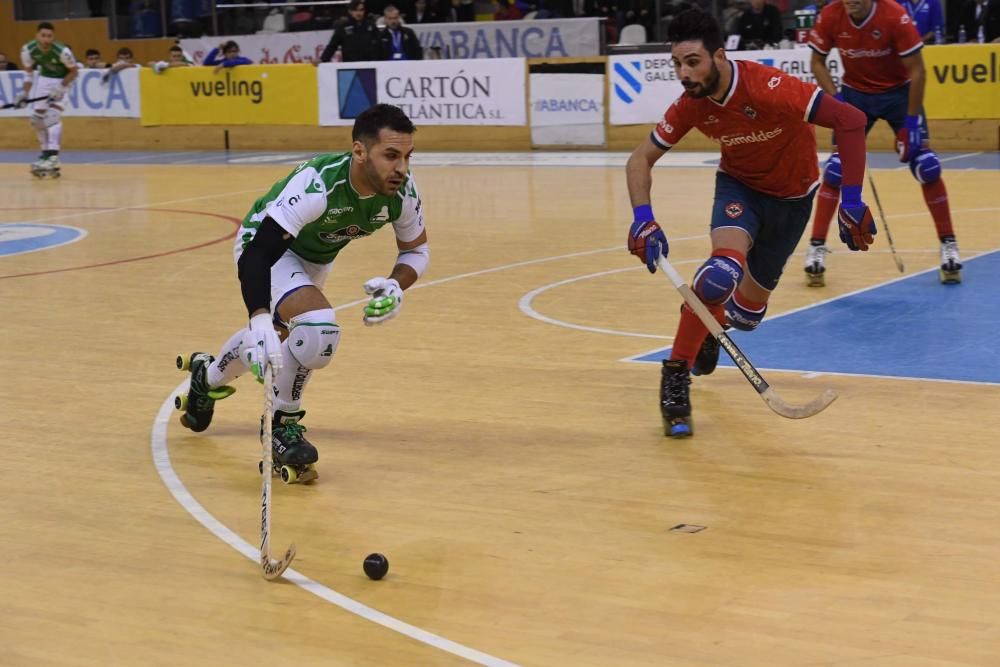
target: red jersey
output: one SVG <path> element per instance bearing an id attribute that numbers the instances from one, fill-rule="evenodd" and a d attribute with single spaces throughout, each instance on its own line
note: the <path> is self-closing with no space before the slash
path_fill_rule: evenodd
<path id="1" fill-rule="evenodd" d="M 848 14 L 843 3 L 837 0 L 824 7 L 809 35 L 809 47 L 824 57 L 835 47 L 839 49 L 844 69 L 843 83 L 859 92 L 880 93 L 903 85 L 910 80 L 900 57 L 914 54 L 922 48 L 923 43 L 908 13 L 902 6 L 891 0 L 874 0 L 868 15 L 858 24 Z"/>
<path id="2" fill-rule="evenodd" d="M 709 97 L 695 98 L 685 92 L 673 102 L 650 136 L 664 150 L 670 149 L 693 127 L 721 146 L 720 170 L 755 190 L 779 198 L 797 198 L 807 195 L 818 183 L 819 176 L 814 127 L 808 122 L 820 92 L 819 88 L 777 69 L 751 61 L 732 61 L 733 77 L 723 102 L 717 102 Z"/>

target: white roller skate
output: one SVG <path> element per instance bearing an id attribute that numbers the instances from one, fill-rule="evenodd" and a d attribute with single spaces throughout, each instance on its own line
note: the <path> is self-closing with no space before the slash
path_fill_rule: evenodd
<path id="1" fill-rule="evenodd" d="M 61 175 L 61 166 L 59 158 L 56 154 L 45 158 L 41 158 L 31 165 L 31 174 L 40 179 L 51 178 L 59 178 Z"/>
<path id="2" fill-rule="evenodd" d="M 954 237 L 946 237 L 941 241 L 940 250 L 940 256 L 941 264 L 939 272 L 940 274 L 940 282 L 943 284 L 960 284 L 962 280 L 961 272 L 962 266 L 960 259 L 958 244 Z"/>
<path id="3" fill-rule="evenodd" d="M 807 280 L 807 285 L 811 287 L 821 287 L 825 285 L 825 255 L 831 252 L 824 244 L 820 243 L 814 245 L 812 241 L 807 251 L 804 269 Z"/>

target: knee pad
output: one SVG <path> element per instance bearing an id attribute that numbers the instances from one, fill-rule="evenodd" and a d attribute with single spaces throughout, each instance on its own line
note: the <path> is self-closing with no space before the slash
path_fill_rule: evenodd
<path id="1" fill-rule="evenodd" d="M 693 282 L 693 290 L 706 305 L 713 305 L 725 303 L 735 291 L 743 276 L 743 270 L 740 259 L 727 254 L 713 254 L 699 269 L 695 275 Z"/>
<path id="2" fill-rule="evenodd" d="M 291 355 L 302 367 L 313 370 L 325 367 L 330 363 L 339 343 L 340 337 L 340 327 L 334 322 L 335 316 L 331 308 L 306 312 L 290 319 L 289 325 L 288 344 Z"/>
<path id="3" fill-rule="evenodd" d="M 727 301 L 725 307 L 727 323 L 734 328 L 745 331 L 754 331 L 763 319 L 767 309 L 766 303 L 758 307 L 751 307 L 740 302 L 738 294 L 734 293 L 731 298 Z"/>
<path id="4" fill-rule="evenodd" d="M 41 114 L 34 112 L 31 118 L 31 124 L 36 130 L 43 131 L 61 122 L 61 109 L 50 106 Z"/>
<path id="5" fill-rule="evenodd" d="M 842 179 L 842 164 L 838 153 L 835 152 L 830 155 L 825 165 L 823 177 L 825 183 L 831 187 L 838 189 L 841 187 Z"/>
<path id="6" fill-rule="evenodd" d="M 912 174 L 917 181 L 924 185 L 931 184 L 939 180 L 941 176 L 941 164 L 937 154 L 928 149 L 922 149 L 910 162 L 909 166 Z"/>

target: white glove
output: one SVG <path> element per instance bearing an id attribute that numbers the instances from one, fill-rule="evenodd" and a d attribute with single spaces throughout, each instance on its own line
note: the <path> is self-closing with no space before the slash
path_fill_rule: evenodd
<path id="1" fill-rule="evenodd" d="M 58 102 L 62 100 L 65 95 L 66 91 L 66 86 L 61 84 L 54 89 L 49 93 L 48 101 L 53 102 Z"/>
<path id="2" fill-rule="evenodd" d="M 366 326 L 376 325 L 393 318 L 398 314 L 402 306 L 403 291 L 396 280 L 379 277 L 368 280 L 364 285 L 365 292 L 373 297 L 364 308 L 364 322 Z"/>
<path id="3" fill-rule="evenodd" d="M 28 94 L 26 90 L 22 89 L 20 93 L 14 98 L 13 104 L 15 109 L 20 109 L 27 106 L 27 98 Z"/>
<path id="4" fill-rule="evenodd" d="M 270 313 L 261 313 L 251 318 L 248 334 L 242 343 L 241 356 L 246 361 L 257 380 L 263 382 L 264 375 L 267 365 L 271 366 L 272 371 L 275 375 L 281 370 L 282 362 L 281 342 L 274 328 Z"/>

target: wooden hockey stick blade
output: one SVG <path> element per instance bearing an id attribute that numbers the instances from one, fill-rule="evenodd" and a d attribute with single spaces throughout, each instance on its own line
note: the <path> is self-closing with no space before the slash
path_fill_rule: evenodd
<path id="1" fill-rule="evenodd" d="M 280 560 L 270 560 L 265 552 L 261 554 L 261 560 L 262 572 L 265 579 L 272 581 L 280 578 L 296 556 L 296 548 L 293 543 L 286 551 L 284 558 Z"/>
<path id="2" fill-rule="evenodd" d="M 838 396 L 835 392 L 828 389 L 815 399 L 803 405 L 793 405 L 782 399 L 769 385 L 746 356 L 725 332 L 723 328 L 668 261 L 662 255 L 657 262 L 662 272 L 678 291 L 684 300 L 732 359 L 735 364 L 765 402 L 776 414 L 791 419 L 801 419 L 813 416 L 828 407 Z"/>

